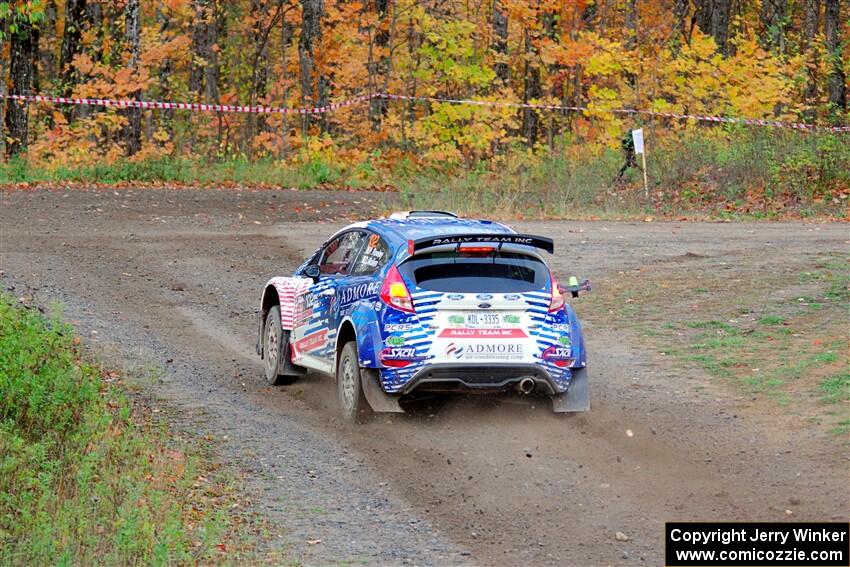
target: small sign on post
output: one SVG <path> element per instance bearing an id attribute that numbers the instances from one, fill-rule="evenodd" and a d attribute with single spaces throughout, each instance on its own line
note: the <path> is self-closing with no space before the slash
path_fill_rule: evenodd
<path id="1" fill-rule="evenodd" d="M 635 129 L 637 130 L 632 130 L 632 134 L 634 146 L 635 154 L 644 154 L 644 138 L 642 129 Z"/>
<path id="2" fill-rule="evenodd" d="M 640 129 L 632 130 L 632 135 L 635 154 L 640 154 L 642 157 L 642 166 L 644 183 L 645 193 L 645 198 L 649 198 L 648 188 L 648 184 L 646 168 L 646 156 L 644 139 L 643 128 Z"/>

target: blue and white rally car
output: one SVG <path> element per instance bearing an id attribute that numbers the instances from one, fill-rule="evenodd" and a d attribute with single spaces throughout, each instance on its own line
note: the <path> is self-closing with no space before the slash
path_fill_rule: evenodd
<path id="1" fill-rule="evenodd" d="M 512 228 L 492 221 L 459 218 L 449 212 L 413 211 L 382 219 L 355 223 L 336 233 L 290 277 L 274 277 L 263 287 L 256 352 L 265 360 L 265 375 L 270 384 L 288 383 L 309 369 L 336 377 L 342 416 L 353 422 L 372 411 L 403 411 L 398 400 L 419 392 L 517 391 L 526 395 L 535 390 L 551 397 L 555 412 L 588 411 L 589 396 L 585 346 L 580 322 L 562 294 L 590 290 L 589 284 L 572 278 L 569 287 L 558 286 L 541 252 L 553 253 L 552 239 L 516 233 Z"/>

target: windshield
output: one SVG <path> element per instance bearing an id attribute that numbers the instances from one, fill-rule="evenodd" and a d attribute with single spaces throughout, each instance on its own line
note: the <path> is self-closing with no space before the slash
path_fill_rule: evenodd
<path id="1" fill-rule="evenodd" d="M 415 256 L 400 265 L 399 269 L 404 276 L 418 287 L 432 291 L 464 293 L 518 293 L 539 290 L 548 284 L 548 269 L 542 261 L 534 257 L 521 254 L 506 252 L 487 253 L 465 252 L 459 251 L 427 253 Z"/>

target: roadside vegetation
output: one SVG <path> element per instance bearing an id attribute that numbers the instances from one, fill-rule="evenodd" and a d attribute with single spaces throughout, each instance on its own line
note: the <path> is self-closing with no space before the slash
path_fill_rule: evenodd
<path id="1" fill-rule="evenodd" d="M 170 438 L 166 427 L 151 420 L 149 410 L 128 400 L 115 385 L 120 376 L 84 359 L 71 328 L 56 317 L 44 318 L 36 309 L 19 306 L 11 296 L 0 295 L 0 512 L 0 565 L 76 565 L 97 564 L 120 565 L 183 565 L 227 561 L 227 543 L 235 524 L 228 517 L 227 509 L 234 498 L 225 487 L 208 479 L 213 467 L 196 453 Z"/>
<path id="2" fill-rule="evenodd" d="M 683 258 L 670 264 L 645 267 L 601 283 L 607 293 L 588 296 L 584 306 L 589 318 L 630 330 L 646 345 L 656 351 L 656 360 L 665 360 L 686 372 L 690 368 L 700 368 L 734 395 L 767 402 L 784 413 L 800 417 L 829 431 L 844 443 L 850 441 L 850 383 L 847 318 L 850 311 L 850 266 L 846 255 L 824 253 L 805 257 L 789 257 L 780 265 L 765 259 L 755 270 L 743 271 L 730 264 L 713 271 L 698 257 Z M 701 383 L 696 385 L 717 394 L 714 384 Z"/>
<path id="3" fill-rule="evenodd" d="M 850 187 L 850 132 L 839 132 L 849 121 L 847 78 L 850 74 L 850 21 L 839 1 L 751 3 L 707 0 L 623 2 L 615 6 L 596 2 L 443 0 L 438 8 L 413 0 L 355 3 L 338 0 L 236 0 L 224 3 L 133 0 L 88 7 L 78 2 L 0 1 L 0 55 L 14 64 L 0 66 L 8 94 L 114 101 L 105 105 L 4 99 L 0 107 L 6 135 L 0 137 L 0 184 L 101 184 L 242 185 L 307 188 L 395 189 L 412 205 L 516 217 L 671 215 L 772 217 L 781 216 L 843 216 Z M 649 198 L 645 197 L 641 173 L 632 167 L 618 180 L 626 135 L 635 128 L 644 129 L 649 169 Z M 156 101 L 273 108 L 275 112 L 225 112 L 207 108 L 123 108 L 127 99 L 147 103 Z M 716 121 L 719 117 L 763 122 L 745 127 Z M 791 123 L 820 127 L 815 134 L 791 128 Z"/>
<path id="4" fill-rule="evenodd" d="M 174 156 L 75 165 L 57 161 L 35 168 L 23 157 L 0 163 L 0 186 L 24 188 L 107 185 L 193 186 L 368 190 L 397 191 L 404 207 L 415 208 L 441 208 L 467 214 L 483 214 L 516 218 L 639 217 L 649 214 L 675 217 L 684 215 L 703 218 L 793 218 L 818 216 L 845 217 L 850 193 L 850 134 L 810 134 L 737 128 L 707 128 L 665 137 L 648 157 L 649 199 L 645 199 L 641 171 L 630 168 L 621 180 L 616 176 L 624 157 L 618 148 L 585 144 L 578 140 L 559 139 L 556 149 L 539 149 L 536 153 L 517 145 L 488 161 L 467 166 L 446 164 L 440 167 L 407 160 L 390 162 L 378 150 L 364 157 L 361 162 L 349 163 L 344 152 L 330 144 L 321 151 L 303 153 L 291 160 L 256 159 L 205 160 Z"/>

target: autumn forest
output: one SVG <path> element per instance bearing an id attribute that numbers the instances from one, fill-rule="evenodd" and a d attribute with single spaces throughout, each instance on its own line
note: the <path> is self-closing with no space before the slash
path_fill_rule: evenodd
<path id="1" fill-rule="evenodd" d="M 260 114 L 64 105 L 3 100 L 4 148 L 6 159 L 35 169 L 183 158 L 215 163 L 233 159 L 328 171 L 316 180 L 373 186 L 385 183 L 389 172 L 482 172 L 503 170 L 525 175 L 549 160 L 564 161 L 575 186 L 585 183 L 577 172 L 592 159 L 605 173 L 607 187 L 618 167 L 620 142 L 629 128 L 646 127 L 649 147 L 659 155 L 653 182 L 666 193 L 716 192 L 719 183 L 741 200 L 779 184 L 786 193 L 814 183 L 821 199 L 843 199 L 848 192 L 847 149 L 850 134 L 702 123 L 694 120 L 611 112 L 622 109 L 771 120 L 822 126 L 846 126 L 850 69 L 850 5 L 840 0 L 366 0 L 167 0 L 18 0 L 0 3 L 3 94 L 41 94 L 54 96 L 285 107 L 320 107 L 378 93 L 404 95 L 405 100 L 377 97 L 319 114 Z M 740 152 L 750 152 L 749 161 L 774 161 L 771 171 L 744 171 L 728 181 L 716 162 L 725 154 L 733 167 Z M 443 103 L 440 98 L 576 107 L 582 110 Z M 678 164 L 675 150 L 713 158 L 706 164 Z M 783 166 L 795 180 L 788 186 Z M 533 175 L 519 184 L 534 185 Z"/>

